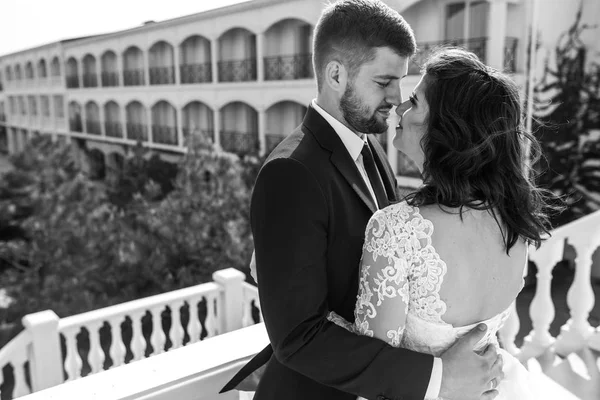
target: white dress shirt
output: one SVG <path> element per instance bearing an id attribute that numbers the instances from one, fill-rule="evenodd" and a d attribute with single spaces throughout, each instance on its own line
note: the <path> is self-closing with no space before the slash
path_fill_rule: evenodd
<path id="1" fill-rule="evenodd" d="M 343 124 L 332 116 L 318 105 L 315 99 L 313 99 L 311 105 L 331 126 L 340 138 L 357 167 L 367 186 L 372 197 L 379 209 L 376 197 L 364 166 L 361 152 L 366 141 L 366 137 L 363 133 L 356 134 Z M 434 361 L 431 376 L 425 398 L 430 399 L 434 399 L 438 398 L 441 387 L 442 374 L 443 368 L 442 360 L 434 356 Z"/>

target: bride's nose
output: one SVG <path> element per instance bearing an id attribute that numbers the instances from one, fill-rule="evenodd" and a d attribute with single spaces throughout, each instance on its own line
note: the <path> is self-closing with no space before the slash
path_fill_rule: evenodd
<path id="1" fill-rule="evenodd" d="M 408 100 L 398 105 L 400 106 L 396 107 L 396 113 L 398 116 L 402 116 L 407 109 L 409 108 L 410 100 Z"/>

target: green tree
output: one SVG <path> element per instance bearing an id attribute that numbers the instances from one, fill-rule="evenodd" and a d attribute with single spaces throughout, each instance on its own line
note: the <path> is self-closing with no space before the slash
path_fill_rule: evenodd
<path id="1" fill-rule="evenodd" d="M 110 199 L 110 192 L 104 182 L 91 180 L 73 164 L 68 145 L 43 141 L 34 143 L 30 149 L 16 158 L 15 173 L 27 176 L 27 189 L 22 196 L 31 206 L 31 213 L 20 221 L 20 225 L 27 233 L 29 240 L 10 250 L 16 258 L 25 257 L 28 263 L 5 271 L 1 275 L 3 285 L 16 301 L 0 319 L 17 324 L 23 315 L 45 309 L 52 309 L 63 317 L 138 298 L 210 281 L 213 271 L 230 267 L 246 269 L 252 249 L 248 218 L 249 189 L 244 180 L 246 176 L 239 159 L 233 155 L 215 152 L 203 143 L 190 145 L 188 152 L 178 165 L 176 178 L 172 183 L 172 190 L 165 195 L 162 186 L 148 177 L 147 163 L 136 160 L 136 182 L 129 201 L 116 206 Z"/>
<path id="2" fill-rule="evenodd" d="M 555 67 L 550 66 L 547 59 L 543 78 L 534 89 L 536 104 L 535 116 L 537 120 L 534 126 L 537 135 L 541 142 L 546 160 L 537 167 L 544 171 L 540 178 L 540 184 L 565 198 L 568 208 L 555 219 L 555 225 L 561 225 L 576 219 L 600 208 L 600 138 L 591 136 L 593 131 L 600 129 L 600 64 L 588 61 L 589 50 L 581 40 L 581 32 L 598 27 L 583 24 L 581 20 L 583 10 L 581 6 L 572 26 L 561 35 L 555 48 Z"/>

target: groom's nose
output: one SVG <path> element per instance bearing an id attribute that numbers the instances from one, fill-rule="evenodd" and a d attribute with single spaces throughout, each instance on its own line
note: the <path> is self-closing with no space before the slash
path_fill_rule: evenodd
<path id="1" fill-rule="evenodd" d="M 391 104 L 394 106 L 398 106 L 402 101 L 402 97 L 399 83 L 398 85 L 389 85 L 389 87 L 386 93 L 386 99 L 387 103 Z"/>

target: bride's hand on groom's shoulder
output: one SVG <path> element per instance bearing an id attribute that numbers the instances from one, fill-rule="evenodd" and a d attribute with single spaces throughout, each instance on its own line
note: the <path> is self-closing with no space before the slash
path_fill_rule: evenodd
<path id="1" fill-rule="evenodd" d="M 459 339 L 454 345 L 441 355 L 443 372 L 439 398 L 446 400 L 492 400 L 499 394 L 497 388 L 500 381 L 504 378 L 502 357 L 498 354 L 495 345 L 489 345 L 482 353 L 478 354 L 473 350 L 477 344 L 485 335 L 487 328 L 485 324 L 481 324 Z"/>

